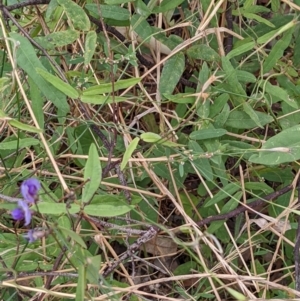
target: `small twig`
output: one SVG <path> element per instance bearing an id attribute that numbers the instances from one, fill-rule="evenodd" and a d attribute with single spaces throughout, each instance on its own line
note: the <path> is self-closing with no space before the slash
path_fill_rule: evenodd
<path id="1" fill-rule="evenodd" d="M 133 254 L 132 257 L 138 260 L 139 261 L 140 261 L 162 273 L 163 274 L 168 275 L 171 273 L 169 273 L 165 270 L 164 270 L 158 266 L 149 262 L 146 260 Z"/>
<path id="2" fill-rule="evenodd" d="M 299 251 L 300 245 L 300 217 L 298 214 L 297 222 L 298 220 L 298 225 L 295 245 L 294 252 L 295 270 L 295 290 L 300 291 L 300 255 Z M 298 207 L 300 204 L 300 179 L 298 179 L 297 192 L 298 190 Z"/>
<path id="3" fill-rule="evenodd" d="M 78 278 L 78 274 L 74 273 L 53 272 L 34 272 L 30 273 L 22 272 L 21 273 L 10 277 L 6 278 L 7 282 L 9 280 L 13 280 L 19 281 L 23 278 L 33 277 L 40 276 L 48 276 L 59 277 L 63 277 Z"/>
<path id="4" fill-rule="evenodd" d="M 135 252 L 145 243 L 150 240 L 157 235 L 158 230 L 151 226 L 147 232 L 145 233 L 139 238 L 138 238 L 136 242 L 132 244 L 124 254 L 119 257 L 119 260 L 116 261 L 106 268 L 102 274 L 102 277 L 106 277 L 116 269 L 121 263 L 123 261 L 132 256 L 134 252 Z"/>
<path id="5" fill-rule="evenodd" d="M 21 198 L 17 198 L 11 197 L 1 194 L 0 195 L 0 199 L 2 199 L 9 202 L 16 202 L 23 201 L 23 199 Z"/>
<path id="6" fill-rule="evenodd" d="M 227 28 L 230 30 L 234 29 L 233 28 L 233 24 L 232 9 L 232 2 L 229 0 L 227 2 L 227 8 L 225 14 L 225 16 L 227 24 Z M 228 35 L 226 38 L 225 43 L 225 53 L 227 54 L 232 50 L 233 46 L 233 37 L 232 35 Z"/>
<path id="7" fill-rule="evenodd" d="M 142 235 L 148 232 L 147 230 L 139 230 L 132 228 L 128 228 L 119 226 L 105 221 L 100 220 L 96 218 L 88 216 L 84 214 L 81 216 L 86 220 L 93 223 L 94 224 L 100 229 L 107 228 L 118 230 L 131 235 Z M 74 216 L 77 216 L 75 213 Z"/>
<path id="8" fill-rule="evenodd" d="M 45 4 L 49 4 L 51 0 L 29 0 L 21 3 L 17 3 L 6 7 L 7 10 L 10 11 L 21 8 L 28 6 L 38 5 Z"/>
<path id="9" fill-rule="evenodd" d="M 200 226 L 206 225 L 211 223 L 212 222 L 222 220 L 226 220 L 246 211 L 253 210 L 251 209 L 265 204 L 265 201 L 268 201 L 279 197 L 280 196 L 293 189 L 293 185 L 291 184 L 279 190 L 268 195 L 261 199 L 259 199 L 248 204 L 246 208 L 243 204 L 234 210 L 230 212 L 224 214 L 220 214 L 218 215 L 205 218 L 202 220 L 197 222 L 197 225 Z"/>
<path id="10" fill-rule="evenodd" d="M 119 164 L 115 166 L 115 169 L 119 179 L 121 185 L 125 187 L 127 187 L 128 186 L 126 178 L 125 179 L 124 173 L 120 170 L 120 166 Z M 131 196 L 130 191 L 125 189 L 123 189 L 124 195 L 130 205 L 132 199 Z"/>

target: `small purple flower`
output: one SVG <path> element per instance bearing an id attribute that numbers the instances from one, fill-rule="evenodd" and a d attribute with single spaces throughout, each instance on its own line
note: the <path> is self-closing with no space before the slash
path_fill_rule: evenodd
<path id="1" fill-rule="evenodd" d="M 19 207 L 23 210 L 25 219 L 25 226 L 29 225 L 31 221 L 31 211 L 26 201 L 19 201 L 18 203 Z"/>
<path id="2" fill-rule="evenodd" d="M 40 181 L 34 178 L 30 178 L 26 180 L 21 184 L 21 193 L 25 201 L 29 202 L 30 203 L 34 203 L 38 192 L 41 187 Z"/>
<path id="3" fill-rule="evenodd" d="M 37 240 L 47 236 L 50 232 L 49 230 L 46 230 L 42 228 L 35 228 L 37 229 L 32 229 L 28 231 L 28 233 L 24 235 L 25 240 L 26 239 L 31 243 Z"/>
<path id="4" fill-rule="evenodd" d="M 35 231 L 36 230 L 33 229 L 29 230 L 27 234 L 24 235 L 24 238 L 28 240 L 29 243 L 33 243 L 37 238 L 35 235 L 34 231 L 35 233 Z"/>
<path id="5" fill-rule="evenodd" d="M 13 219 L 16 220 L 21 220 L 25 218 L 25 226 L 29 225 L 31 221 L 31 211 L 26 201 L 23 201 L 21 200 L 17 202 L 19 207 L 14 209 L 11 213 Z"/>
<path id="6" fill-rule="evenodd" d="M 19 208 L 15 208 L 11 213 L 13 219 L 18 221 L 24 219 L 25 217 L 24 210 L 23 212 L 22 208 L 18 207 Z"/>

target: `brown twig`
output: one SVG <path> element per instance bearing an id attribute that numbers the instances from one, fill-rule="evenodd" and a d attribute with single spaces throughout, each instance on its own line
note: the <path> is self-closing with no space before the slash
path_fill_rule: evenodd
<path id="1" fill-rule="evenodd" d="M 120 256 L 118 260 L 113 263 L 108 267 L 105 270 L 102 274 L 102 277 L 106 277 L 111 273 L 120 265 L 122 261 L 126 260 L 128 258 L 132 257 L 133 253 L 137 251 L 143 244 L 150 240 L 157 235 L 158 230 L 151 226 L 148 231 L 147 231 L 139 238 L 138 238 L 136 242 L 131 245 L 130 246 L 124 254 Z"/>
<path id="2" fill-rule="evenodd" d="M 21 3 L 17 3 L 6 7 L 7 10 L 10 11 L 21 8 L 28 6 L 39 5 L 45 4 L 49 4 L 51 0 L 29 0 Z"/>
<path id="3" fill-rule="evenodd" d="M 243 204 L 230 212 L 224 214 L 220 214 L 218 215 L 205 218 L 204 219 L 197 222 L 198 227 L 199 226 L 203 226 L 211 223 L 215 221 L 224 220 L 237 216 L 237 215 L 246 211 L 251 211 L 253 207 L 254 208 L 265 204 L 265 201 L 269 201 L 273 199 L 275 199 L 293 189 L 293 185 L 291 184 L 281 189 L 266 196 L 262 199 L 258 199 L 248 204 L 246 208 Z"/>
<path id="4" fill-rule="evenodd" d="M 225 16 L 227 24 L 227 28 L 231 30 L 233 29 L 233 24 L 232 7 L 232 2 L 229 0 L 228 0 L 227 4 L 226 13 L 225 11 Z M 232 50 L 233 46 L 233 37 L 232 35 L 228 35 L 226 38 L 225 43 L 225 53 L 227 54 Z"/>

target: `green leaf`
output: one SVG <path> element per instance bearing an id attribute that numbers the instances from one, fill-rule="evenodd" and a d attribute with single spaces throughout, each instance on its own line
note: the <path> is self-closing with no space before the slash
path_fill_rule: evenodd
<path id="1" fill-rule="evenodd" d="M 255 42 L 253 41 L 245 43 L 244 43 L 240 45 L 229 52 L 226 56 L 229 60 L 236 56 L 240 55 L 251 50 L 255 47 Z"/>
<path id="2" fill-rule="evenodd" d="M 227 186 L 222 189 L 216 194 L 215 194 L 213 198 L 211 198 L 205 205 L 204 203 L 204 207 L 208 207 L 218 203 L 219 202 L 225 199 L 225 198 L 232 197 L 234 193 L 235 193 L 242 188 L 241 187 L 239 184 L 235 183 L 229 183 Z"/>
<path id="3" fill-rule="evenodd" d="M 281 4 L 280 5 L 280 0 L 271 0 L 271 8 L 273 12 L 278 12 L 279 9 Z"/>
<path id="4" fill-rule="evenodd" d="M 191 140 L 188 144 L 190 150 L 192 150 L 195 155 L 196 159 L 195 157 L 193 160 L 193 164 L 205 178 L 209 181 L 213 181 L 213 176 L 214 178 L 213 172 L 211 167 L 210 162 L 208 158 L 197 158 L 200 155 L 204 155 L 205 153 L 204 151 L 199 144 L 195 141 Z"/>
<path id="5" fill-rule="evenodd" d="M 259 44 L 263 44 L 268 42 L 274 39 L 278 36 L 296 25 L 296 21 L 293 20 L 288 23 L 284 25 L 278 29 L 271 31 L 270 31 L 257 39 L 257 43 Z"/>
<path id="6" fill-rule="evenodd" d="M 151 10 L 149 8 L 143 0 L 136 0 L 135 3 L 135 11 L 138 11 L 139 14 L 146 19 L 147 19 L 150 14 L 151 14 Z"/>
<path id="7" fill-rule="evenodd" d="M 42 131 L 42 130 L 35 127 L 31 126 L 27 124 L 25 124 L 16 120 L 11 120 L 7 122 L 12 126 L 25 131 L 28 132 L 37 133 L 41 133 Z"/>
<path id="8" fill-rule="evenodd" d="M 37 86 L 47 99 L 49 99 L 58 109 L 58 116 L 65 116 L 69 111 L 69 106 L 67 102 L 64 94 L 59 91 L 51 85 L 43 78 L 36 72 L 36 68 L 46 70 L 38 58 L 34 49 L 30 43 L 27 39 L 20 35 L 15 33 L 11 33 L 10 35 L 14 40 L 19 42 L 20 46 L 17 48 L 16 55 L 18 65 L 23 69 Z"/>
<path id="9" fill-rule="evenodd" d="M 259 22 L 260 23 L 266 24 L 268 26 L 274 28 L 275 26 L 275 25 L 271 23 L 271 22 L 264 18 L 263 18 L 260 16 L 256 14 L 250 13 L 246 13 L 246 12 L 243 14 L 246 18 L 255 20 Z"/>
<path id="10" fill-rule="evenodd" d="M 153 8 L 152 12 L 155 13 L 167 12 L 168 11 L 174 9 L 181 4 L 185 0 L 163 0 L 160 4 L 160 5 Z"/>
<path id="11" fill-rule="evenodd" d="M 86 36 L 85 43 L 84 63 L 86 65 L 88 65 L 90 62 L 95 52 L 97 40 L 97 35 L 95 31 L 89 31 Z"/>
<path id="12" fill-rule="evenodd" d="M 239 111 L 235 110 L 236 111 L 231 111 L 227 120 L 225 124 L 226 127 L 230 127 L 240 129 L 251 129 L 257 126 L 257 125 L 249 115 L 243 111 Z M 257 111 L 256 110 L 256 114 L 260 120 L 260 124 L 263 126 L 269 123 L 273 122 L 273 117 L 264 113 Z"/>
<path id="13" fill-rule="evenodd" d="M 75 301 L 81 301 L 85 299 L 86 280 L 86 272 L 85 265 L 83 264 L 79 264 L 79 265 L 77 268 L 78 278 L 76 288 L 76 296 Z"/>
<path id="14" fill-rule="evenodd" d="M 94 95 L 81 95 L 80 97 L 81 101 L 85 103 L 98 104 L 109 104 L 121 102 L 129 100 L 128 99 L 127 97 L 113 96 L 115 97 L 110 96 Z"/>
<path id="15" fill-rule="evenodd" d="M 156 143 L 164 145 L 171 147 L 179 146 L 183 146 L 180 144 L 176 144 L 178 143 L 173 142 L 161 137 L 161 136 L 155 133 L 149 132 L 147 132 L 140 135 L 140 136 L 143 141 L 150 143 Z"/>
<path id="16" fill-rule="evenodd" d="M 243 194 L 243 192 L 241 191 L 239 191 L 235 193 L 230 200 L 226 202 L 226 203 L 222 208 L 220 214 L 228 213 L 229 212 L 233 210 L 239 205 L 239 201 L 241 198 Z"/>
<path id="17" fill-rule="evenodd" d="M 290 44 L 292 37 L 294 29 L 292 28 L 291 28 L 283 34 L 283 37 L 277 41 L 275 45 L 273 45 L 271 51 L 265 61 L 263 65 L 263 70 L 266 74 L 268 72 L 276 65 L 277 61 L 281 59 L 286 48 L 290 46 Z"/>
<path id="18" fill-rule="evenodd" d="M 159 85 L 159 90 L 161 94 L 162 95 L 166 93 L 167 94 L 172 94 L 172 93 L 180 79 L 183 73 L 185 66 L 185 59 L 184 54 L 180 52 L 176 54 L 169 59 L 168 59 L 163 68 Z"/>
<path id="19" fill-rule="evenodd" d="M 235 70 L 227 57 L 222 57 L 222 65 L 224 72 L 225 70 L 226 78 L 226 82 L 230 88 L 232 92 L 232 97 L 240 103 L 244 102 L 247 96 L 245 91 L 240 83 L 238 79 L 236 70 Z"/>
<path id="20" fill-rule="evenodd" d="M 64 82 L 59 78 L 58 77 L 47 72 L 42 69 L 38 68 L 36 68 L 36 72 L 39 74 L 52 85 L 60 91 L 71 98 L 73 98 L 75 99 L 79 97 L 79 94 L 77 90 L 73 88 L 70 84 Z"/>
<path id="21" fill-rule="evenodd" d="M 40 127 L 42 130 L 44 127 L 45 120 L 44 115 L 39 113 L 43 111 L 44 99 L 42 93 L 38 87 L 30 77 L 28 77 L 29 93 L 31 101 L 32 107 L 33 112 Z"/>
<path id="22" fill-rule="evenodd" d="M 296 36 L 294 49 L 293 58 L 293 65 L 297 68 L 299 68 L 300 66 L 300 36 L 299 32 L 297 36 Z"/>
<path id="23" fill-rule="evenodd" d="M 80 235 L 79 235 L 75 232 L 74 231 L 60 226 L 59 229 L 65 236 L 66 237 L 70 238 L 77 243 L 82 247 L 85 249 L 87 248 L 85 243 L 83 239 L 82 239 Z"/>
<path id="24" fill-rule="evenodd" d="M 243 108 L 245 112 L 255 123 L 258 127 L 263 128 L 262 124 L 261 123 L 258 115 L 256 111 L 254 111 L 252 107 L 247 103 L 243 103 Z"/>
<path id="25" fill-rule="evenodd" d="M 89 31 L 90 29 L 90 21 L 87 15 L 81 6 L 70 0 L 57 0 L 57 1 L 61 7 L 62 6 L 66 13 L 69 19 L 72 21 L 74 28 L 84 31 Z"/>
<path id="26" fill-rule="evenodd" d="M 0 150 L 15 150 L 18 148 L 30 147 L 35 145 L 39 145 L 40 143 L 41 142 L 37 139 L 33 138 L 22 138 L 24 139 L 20 139 L 6 142 L 0 142 Z"/>
<path id="27" fill-rule="evenodd" d="M 133 209 L 135 205 L 128 205 L 128 204 L 124 202 L 124 200 L 112 195 L 99 195 L 101 196 L 96 196 L 93 198 L 92 203 L 84 207 L 84 212 L 89 215 L 101 217 L 112 217 L 122 215 L 127 213 Z"/>
<path id="28" fill-rule="evenodd" d="M 270 194 L 270 193 L 274 192 L 274 189 L 270 187 L 270 186 L 263 182 L 245 182 L 245 190 L 248 191 L 252 192 L 253 191 L 261 191 L 266 195 Z"/>
<path id="29" fill-rule="evenodd" d="M 230 108 L 228 104 L 226 103 L 223 108 L 221 112 L 215 117 L 214 122 L 214 127 L 217 128 L 223 128 L 226 121 L 227 121 L 230 114 Z"/>
<path id="30" fill-rule="evenodd" d="M 203 130 L 194 131 L 191 133 L 189 137 L 192 139 L 196 140 L 200 140 L 217 138 L 223 136 L 227 133 L 227 131 L 223 129 L 201 129 Z"/>
<path id="31" fill-rule="evenodd" d="M 88 158 L 85 166 L 84 173 L 84 181 L 89 180 L 84 186 L 82 196 L 82 201 L 85 203 L 89 202 L 92 198 L 95 193 L 98 189 L 100 185 L 102 177 L 102 170 L 97 149 L 94 143 L 90 145 Z"/>
<path id="32" fill-rule="evenodd" d="M 135 151 L 138 144 L 140 140 L 141 139 L 137 137 L 135 138 L 134 138 L 126 149 L 120 166 L 121 170 L 123 170 L 127 164 L 127 163 L 131 156 L 134 151 Z"/>
<path id="33" fill-rule="evenodd" d="M 51 50 L 56 48 L 57 47 L 61 47 L 66 45 L 71 44 L 78 39 L 80 35 L 79 31 L 69 29 L 69 30 L 64 31 L 54 32 L 43 37 L 36 37 L 34 40 L 38 43 L 44 48 L 48 50 Z"/>
<path id="34" fill-rule="evenodd" d="M 254 163 L 266 165 L 276 165 L 289 162 L 293 162 L 300 159 L 300 142 L 299 137 L 300 129 L 300 125 L 296 125 L 283 131 L 267 140 L 260 149 L 258 154 L 255 154 L 250 157 L 249 161 Z"/>
<path id="35" fill-rule="evenodd" d="M 225 287 L 225 288 L 228 292 L 231 296 L 232 295 L 233 298 L 238 301 L 247 301 L 248 299 L 249 298 L 245 296 L 239 292 L 229 287 Z"/>
<path id="36" fill-rule="evenodd" d="M 210 62 L 217 61 L 217 62 L 220 61 L 220 57 L 218 53 L 206 44 L 201 44 L 197 45 L 194 45 L 187 49 L 187 55 L 193 59 L 197 59 L 206 61 Z"/>
<path id="37" fill-rule="evenodd" d="M 196 97 L 195 96 L 191 96 L 191 93 L 179 93 L 174 95 L 172 94 L 163 94 L 163 95 L 166 99 L 171 101 L 175 103 L 184 104 L 194 104 L 196 99 Z"/>
<path id="38" fill-rule="evenodd" d="M 239 82 L 246 83 L 256 83 L 257 79 L 256 76 L 249 72 L 242 70 L 237 70 L 237 77 L 239 81 Z"/>
<path id="39" fill-rule="evenodd" d="M 131 19 L 131 24 L 133 29 L 143 41 L 144 42 L 148 42 L 151 37 L 153 33 L 152 28 L 147 21 L 143 17 L 138 14 L 134 14 Z"/>
<path id="40" fill-rule="evenodd" d="M 97 6 L 99 5 L 97 4 L 90 3 L 85 5 L 85 8 L 92 14 L 96 17 L 100 17 L 99 11 L 99 7 L 100 7 L 101 15 L 103 18 L 116 20 L 121 21 L 125 21 L 130 19 L 130 14 L 129 10 L 119 6 L 99 4 L 101 5 Z"/>
<path id="41" fill-rule="evenodd" d="M 36 207 L 38 208 L 38 212 L 39 212 L 42 214 L 56 215 L 67 214 L 69 213 L 72 214 L 78 213 L 80 210 L 80 206 L 77 204 L 72 204 L 71 208 L 67 209 L 66 204 L 60 203 L 49 202 L 41 201 L 43 202 L 39 202 L 36 206 L 31 209 L 33 209 L 37 210 Z"/>
<path id="42" fill-rule="evenodd" d="M 251 4 L 252 5 L 244 5 L 244 7 L 245 8 L 241 9 L 241 14 L 245 13 L 243 12 L 250 13 L 256 13 L 254 14 L 261 13 L 266 13 L 270 12 L 270 9 L 264 6 L 259 5 L 255 5 Z"/>
<path id="43" fill-rule="evenodd" d="M 210 112 L 209 117 L 212 118 L 216 116 L 218 114 L 224 110 L 224 106 L 226 106 L 229 99 L 229 95 L 226 93 L 222 93 L 214 100 L 213 104 L 211 104 L 210 108 Z"/>
<path id="44" fill-rule="evenodd" d="M 89 96 L 101 94 L 106 93 L 113 93 L 113 87 L 115 92 L 116 91 L 123 89 L 125 89 L 129 87 L 133 86 L 140 82 L 141 78 L 128 78 L 130 79 L 120 80 L 119 80 L 114 83 L 114 87 L 112 85 L 112 83 L 105 83 L 87 88 L 84 92 L 83 90 L 83 96 Z"/>
<path id="45" fill-rule="evenodd" d="M 92 256 L 88 258 L 87 263 L 86 272 L 86 276 L 89 282 L 89 284 L 99 285 L 99 271 L 101 264 L 101 255 L 96 255 L 98 256 Z"/>
<path id="46" fill-rule="evenodd" d="M 266 81 L 264 85 L 265 89 L 266 92 L 275 97 L 277 97 L 286 103 L 290 106 L 296 109 L 298 109 L 298 105 L 296 101 L 291 97 L 290 96 L 287 91 L 278 86 L 274 85 L 273 86 L 270 82 Z"/>

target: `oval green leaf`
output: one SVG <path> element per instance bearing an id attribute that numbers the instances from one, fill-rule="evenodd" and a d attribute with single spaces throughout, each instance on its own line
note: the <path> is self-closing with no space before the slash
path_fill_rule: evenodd
<path id="1" fill-rule="evenodd" d="M 137 137 L 135 138 L 134 138 L 126 149 L 120 167 L 122 171 L 125 167 L 133 152 L 135 151 L 138 144 L 140 140 L 141 139 Z"/>
<path id="2" fill-rule="evenodd" d="M 23 138 L 25 139 L 21 139 L 12 141 L 4 142 L 0 142 L 0 150 L 15 150 L 18 148 L 30 147 L 35 145 L 39 145 L 40 143 L 41 142 L 37 139 L 31 138 Z"/>
<path id="3" fill-rule="evenodd" d="M 265 143 L 263 145 L 257 154 L 252 155 L 249 159 L 249 161 L 254 163 L 266 165 L 276 165 L 284 163 L 293 162 L 300 159 L 300 142 L 299 138 L 300 130 L 300 124 L 292 127 L 282 131 L 282 132 L 272 137 Z"/>
<path id="4" fill-rule="evenodd" d="M 220 61 L 220 57 L 218 53 L 213 49 L 207 45 L 205 44 L 202 44 L 198 45 L 194 45 L 190 47 L 187 51 L 187 55 L 193 59 L 203 60 L 206 61 L 210 62 L 211 61 Z"/>
<path id="5" fill-rule="evenodd" d="M 133 86 L 140 82 L 141 78 L 129 78 L 131 79 L 119 80 L 114 83 L 114 86 L 112 86 L 112 83 L 106 83 L 94 86 L 91 87 L 83 91 L 83 96 L 89 96 L 101 94 L 106 93 L 111 93 L 114 91 L 112 90 L 117 91 L 121 89 L 125 89 L 129 87 Z"/>
<path id="6" fill-rule="evenodd" d="M 162 140 L 162 137 L 159 135 L 155 133 L 149 132 L 147 132 L 140 135 L 140 136 L 143 141 L 150 143 L 154 143 L 159 141 Z"/>
<path id="7" fill-rule="evenodd" d="M 59 78 L 47 72 L 42 69 L 38 68 L 36 68 L 36 72 L 39 74 L 46 80 L 56 88 L 66 95 L 70 97 L 75 99 L 79 97 L 79 94 L 77 90 L 73 88 L 70 84 L 64 82 Z"/>
<path id="8" fill-rule="evenodd" d="M 74 28 L 81 30 L 86 31 L 90 30 L 90 21 L 87 15 L 81 6 L 70 0 L 57 0 L 57 1 L 61 7 L 62 6 L 70 20 L 72 21 Z"/>
<path id="9" fill-rule="evenodd" d="M 78 234 L 71 230 L 63 227 L 59 227 L 59 229 L 62 233 L 63 231 L 64 236 L 70 238 L 74 241 L 76 242 L 85 249 L 87 248 L 85 243 L 82 238 Z"/>
<path id="10" fill-rule="evenodd" d="M 129 10 L 119 6 L 100 4 L 100 8 L 102 17 L 108 19 L 116 20 L 121 21 L 125 21 L 130 19 L 130 14 Z M 96 17 L 100 18 L 99 11 L 99 5 L 95 3 L 90 3 L 85 5 L 85 7 L 90 13 Z M 122 3 L 124 2 L 123 0 Z"/>
<path id="11" fill-rule="evenodd" d="M 205 129 L 201 130 L 195 131 L 190 134 L 190 138 L 196 140 L 200 140 L 217 138 L 222 136 L 226 134 L 227 132 L 226 130 L 222 129 Z"/>
<path id="12" fill-rule="evenodd" d="M 168 59 L 163 68 L 159 85 L 159 90 L 161 94 L 161 95 L 166 94 L 172 94 L 183 73 L 185 66 L 185 58 L 184 54 L 180 52 L 176 54 L 169 59 Z"/>
<path id="13" fill-rule="evenodd" d="M 8 121 L 10 125 L 19 129 L 23 130 L 27 132 L 37 133 L 41 133 L 42 131 L 42 130 L 37 128 L 23 123 L 16 120 L 11 120 L 9 121 Z"/>
<path id="14" fill-rule="evenodd" d="M 84 62 L 85 65 L 88 65 L 90 62 L 94 54 L 96 47 L 97 39 L 97 35 L 95 31 L 89 31 L 86 36 L 85 45 Z"/>
<path id="15" fill-rule="evenodd" d="M 90 145 L 88 158 L 84 169 L 84 181 L 89 180 L 84 186 L 82 196 L 82 201 L 85 203 L 90 201 L 99 187 L 101 182 L 102 176 L 102 170 L 99 158 L 97 149 L 94 143 Z"/>
<path id="16" fill-rule="evenodd" d="M 125 101 L 128 99 L 125 97 L 121 97 L 117 96 L 113 97 L 112 96 L 94 95 L 81 95 L 80 97 L 81 101 L 85 103 L 98 104 L 109 104 Z"/>
<path id="17" fill-rule="evenodd" d="M 70 30 L 55 32 L 54 32 L 43 37 L 36 37 L 34 40 L 38 43 L 44 48 L 48 50 L 54 49 L 57 47 L 61 47 L 66 45 L 71 44 L 78 39 L 80 34 L 79 31 L 74 30 Z"/>
<path id="18" fill-rule="evenodd" d="M 118 197 L 111 195 L 105 195 L 103 196 L 96 196 L 92 201 L 92 203 L 84 207 L 84 211 L 86 214 L 101 217 L 112 217 L 122 215 L 127 213 L 133 209 L 135 205 L 129 205 L 122 199 Z"/>
<path id="19" fill-rule="evenodd" d="M 73 204 L 72 203 L 71 208 L 67 209 L 66 204 L 61 203 L 47 202 L 44 201 L 40 202 L 35 206 L 38 208 L 38 212 L 42 213 L 43 214 L 55 215 L 68 214 L 66 213 L 74 214 L 79 212 L 80 210 L 80 206 L 77 204 Z M 37 210 L 35 207 L 32 207 L 32 209 Z"/>

